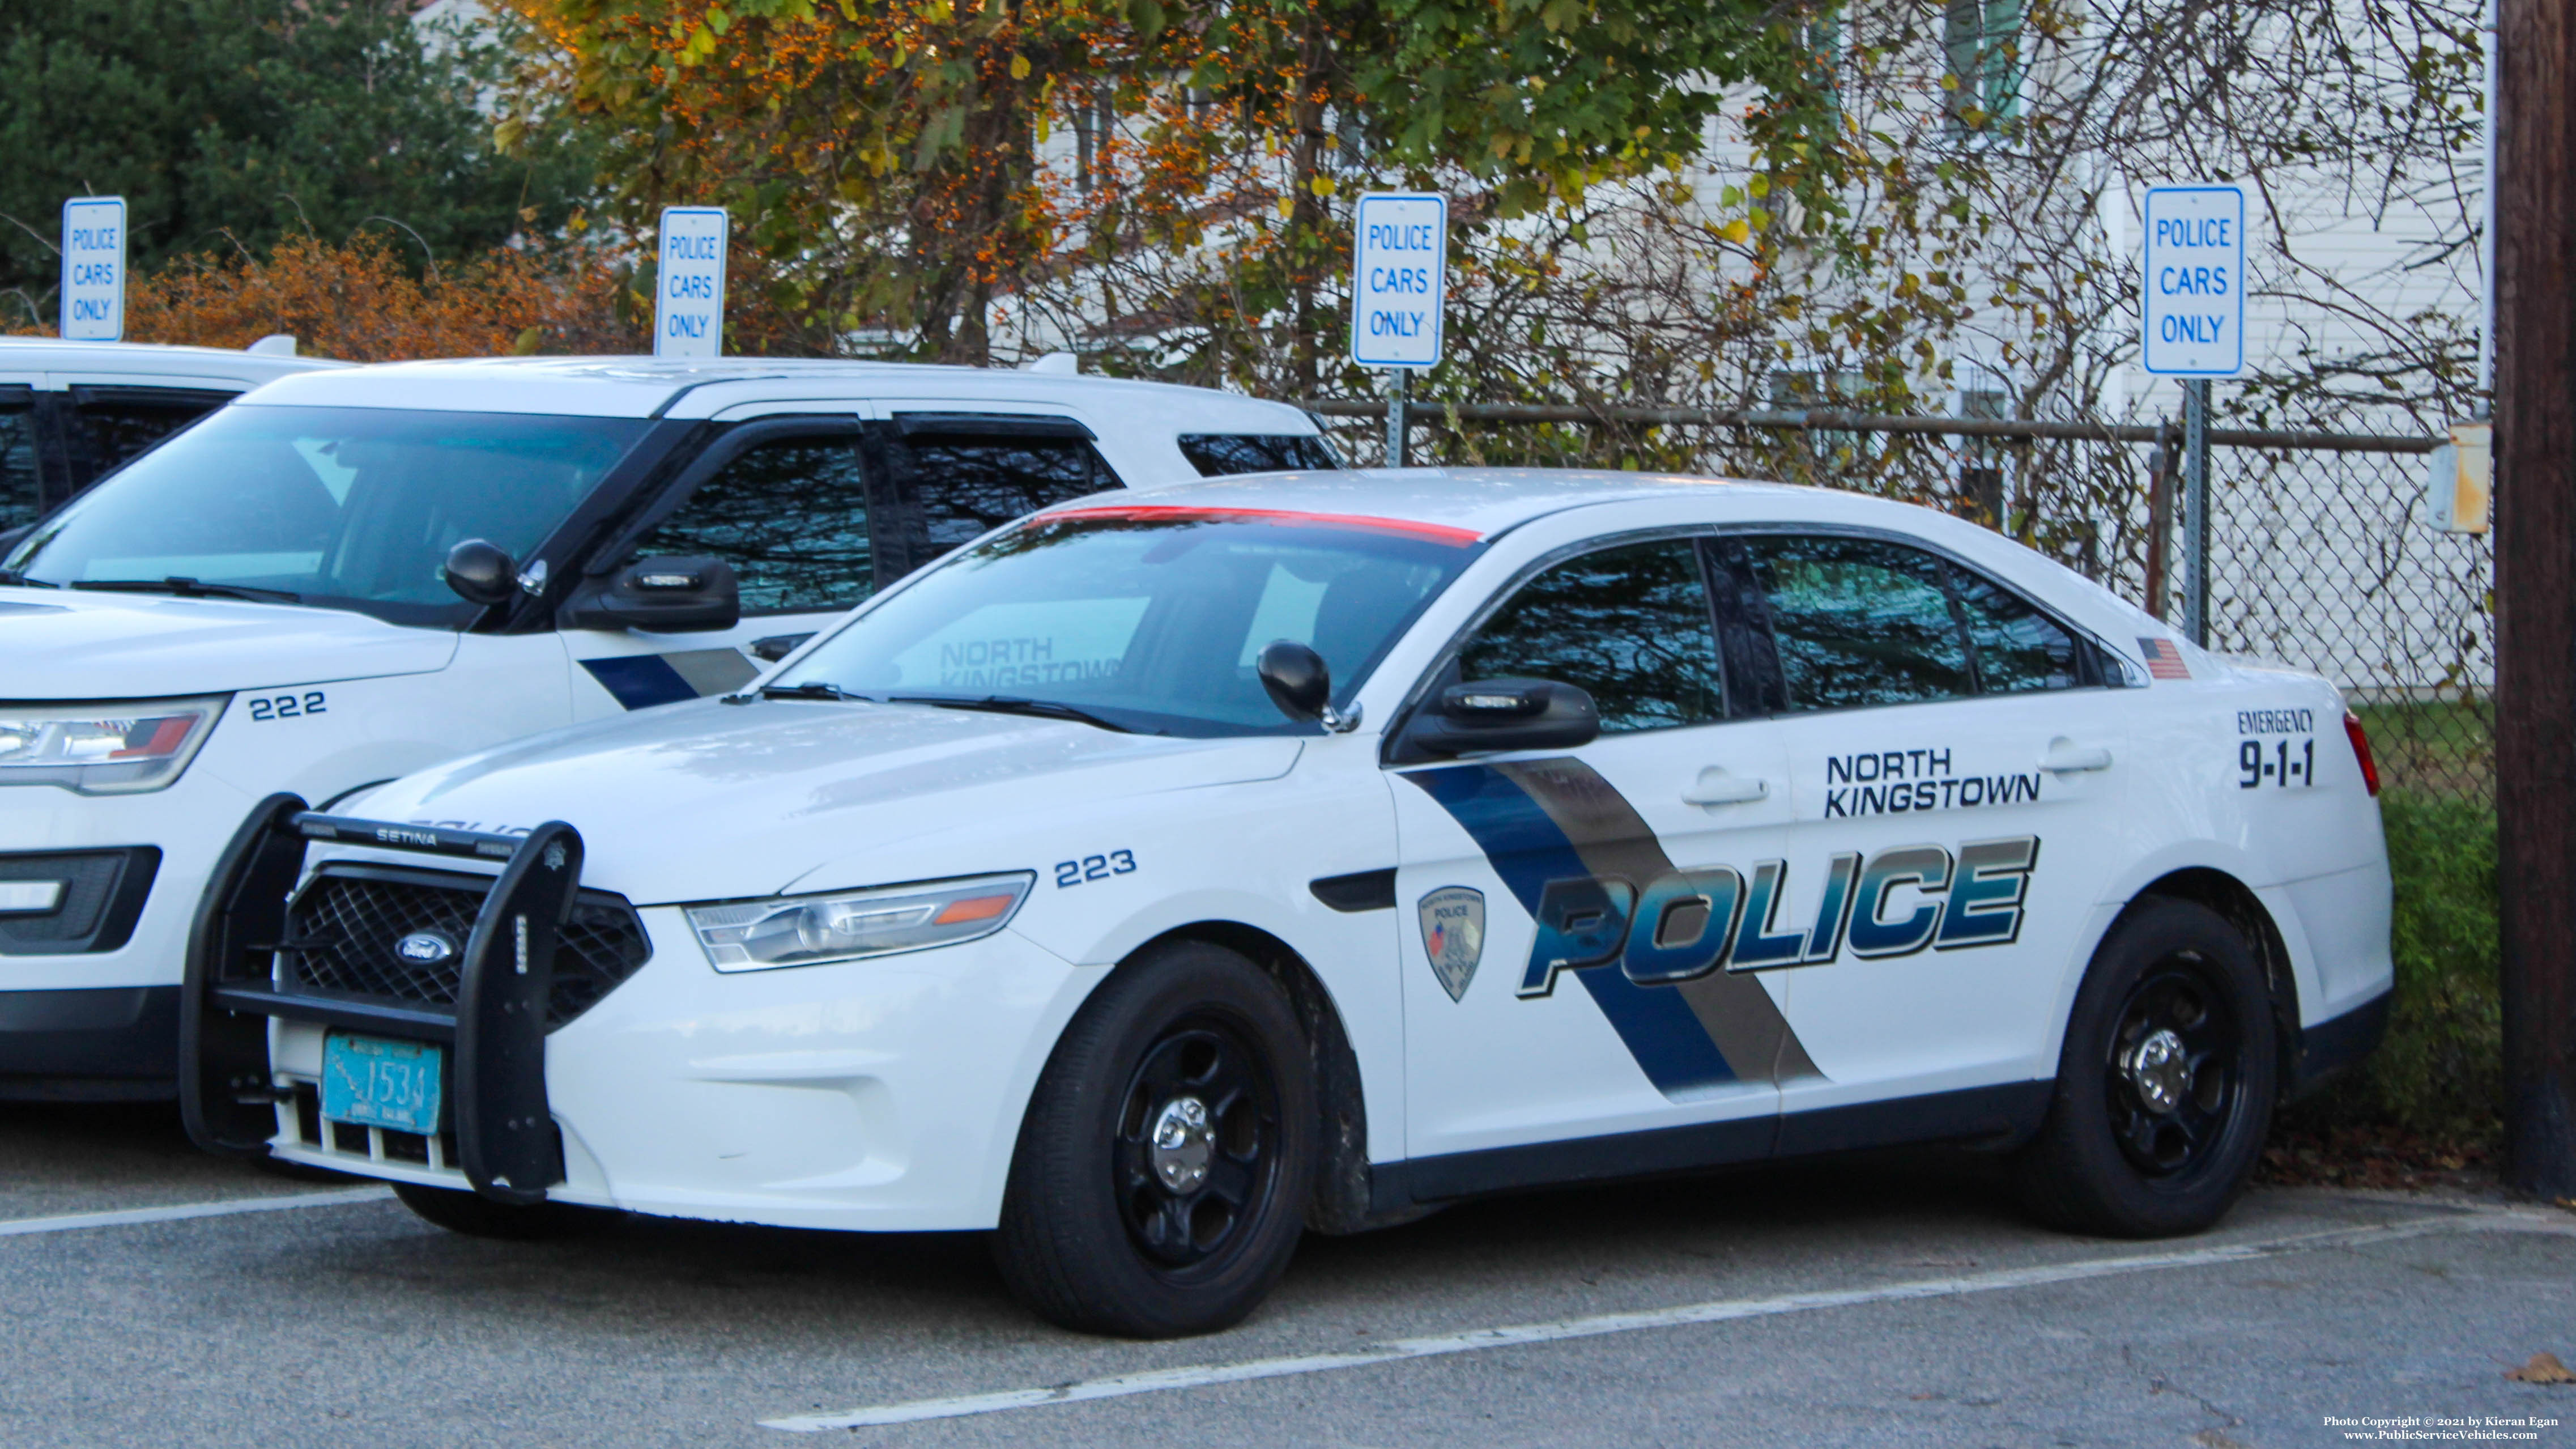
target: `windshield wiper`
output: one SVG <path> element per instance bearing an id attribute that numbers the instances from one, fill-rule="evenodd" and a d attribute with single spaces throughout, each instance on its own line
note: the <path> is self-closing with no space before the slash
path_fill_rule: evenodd
<path id="1" fill-rule="evenodd" d="M 835 684 L 818 681 L 809 681 L 795 684 L 768 684 L 759 687 L 758 694 L 760 698 L 781 698 L 837 701 L 866 698 L 845 691 Z"/>
<path id="2" fill-rule="evenodd" d="M 184 576 L 173 576 L 157 580 L 76 580 L 67 586 L 77 590 L 171 594 L 180 597 L 219 597 L 264 602 L 301 603 L 302 595 L 290 591 L 221 583 L 211 583 Z"/>
<path id="3" fill-rule="evenodd" d="M 1087 724 L 1110 732 L 1135 733 L 1139 731 L 1078 707 L 1058 702 L 996 695 L 977 697 L 922 695 L 888 695 L 887 703 L 921 703 L 937 707 L 1068 720 Z"/>
<path id="4" fill-rule="evenodd" d="M 31 578 L 20 571 L 0 569 L 0 586 L 9 586 L 39 588 L 60 588 L 60 585 L 44 580 Z"/>

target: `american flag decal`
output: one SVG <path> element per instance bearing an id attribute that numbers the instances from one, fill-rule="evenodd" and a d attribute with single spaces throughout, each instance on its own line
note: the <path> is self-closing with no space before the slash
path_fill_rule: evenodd
<path id="1" fill-rule="evenodd" d="M 2177 646 L 2170 640 L 2161 638 L 2141 637 L 2139 641 L 2151 678 L 2165 680 L 2187 680 L 2191 677 Z"/>

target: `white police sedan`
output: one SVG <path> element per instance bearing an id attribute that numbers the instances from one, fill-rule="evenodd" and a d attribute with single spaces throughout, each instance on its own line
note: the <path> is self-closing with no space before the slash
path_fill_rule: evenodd
<path id="1" fill-rule="evenodd" d="M 2389 884 L 2366 742 L 2325 680 L 2205 655 L 2111 594 L 1987 531 L 1923 509 L 1826 491 L 1623 474 L 1410 471 L 1271 475 L 1069 502 L 1000 529 L 879 596 L 739 694 L 545 734 L 393 782 L 324 815 L 274 796 L 232 845 L 198 918 L 183 1009 L 185 1108 L 203 1145 L 387 1178 L 422 1216 L 468 1233 L 552 1233 L 605 1209 L 824 1229 L 989 1229 L 1014 1290 L 1057 1323 L 1129 1335 L 1197 1333 L 1240 1319 L 1281 1275 L 1303 1228 L 1348 1232 L 1476 1194 L 1914 1140 L 2011 1152 L 2034 1209 L 2071 1228 L 2144 1237 L 2205 1228 L 2237 1198 L 2277 1101 L 2370 1049 L 2390 991 Z"/>

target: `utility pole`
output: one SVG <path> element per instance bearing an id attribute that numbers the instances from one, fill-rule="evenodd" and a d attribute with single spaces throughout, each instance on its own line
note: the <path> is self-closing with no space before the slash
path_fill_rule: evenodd
<path id="1" fill-rule="evenodd" d="M 2551 1199 L 2576 1197 L 2576 886 L 2576 180 L 2576 0 L 2499 0 L 2493 188 L 2495 205 L 2497 690 L 2496 738 L 2507 1174 L 2515 1186 Z"/>

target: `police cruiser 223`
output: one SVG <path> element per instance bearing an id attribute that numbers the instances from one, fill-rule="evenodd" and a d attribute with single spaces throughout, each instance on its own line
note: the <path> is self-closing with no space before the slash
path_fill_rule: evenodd
<path id="1" fill-rule="evenodd" d="M 412 776 L 322 813 L 280 796 L 237 838 L 208 896 L 189 966 L 184 1105 L 200 1143 L 389 1179 L 424 1217 L 467 1232 L 548 1232 L 595 1208 L 839 1230 L 989 1229 L 1013 1289 L 1058 1323 L 1145 1336 L 1209 1330 L 1248 1313 L 1283 1270 L 1303 1226 L 1346 1232 L 1478 1193 L 1924 1139 L 2011 1151 L 2031 1205 L 2055 1223 L 2120 1235 L 2187 1233 L 2216 1221 L 2243 1188 L 2275 1104 L 2373 1045 L 2390 986 L 2388 877 L 2366 745 L 2325 680 L 2210 657 L 2104 591 L 1981 528 L 1912 507 L 1824 491 L 1621 475 L 1406 471 L 1233 479 L 1052 507 L 903 582 L 740 694 L 532 738 Z"/>
<path id="2" fill-rule="evenodd" d="M 141 458 L 0 551 L 0 1096 L 171 1096 L 183 941 L 212 861 L 259 798 L 286 789 L 318 802 L 505 739 L 585 719 L 734 689 L 887 580 L 1036 507 L 1112 488 L 1330 461 L 1309 417 L 1294 409 L 1201 390 L 1021 372 L 832 363 L 530 359 L 315 371 L 269 383 Z"/>

